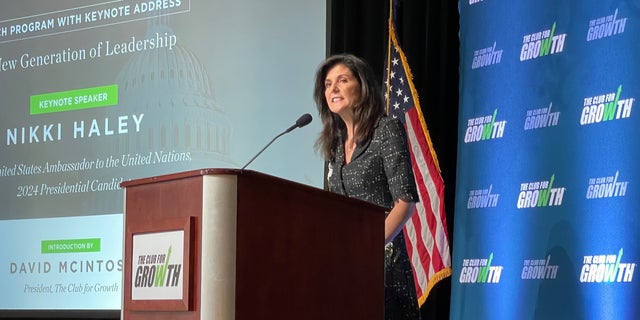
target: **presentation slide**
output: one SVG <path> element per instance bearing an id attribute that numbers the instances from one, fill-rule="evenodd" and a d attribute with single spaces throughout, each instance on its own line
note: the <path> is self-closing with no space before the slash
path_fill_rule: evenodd
<path id="1" fill-rule="evenodd" d="M 240 168 L 274 137 L 292 125 L 303 113 L 317 114 L 312 97 L 314 72 L 325 56 L 326 10 L 324 1 L 251 0 L 55 1 L 12 0 L 3 3 L 0 12 L 0 167 L 0 230 L 3 248 L 0 257 L 0 310 L 113 310 L 121 308 L 124 191 L 119 186 L 123 181 L 202 168 Z M 321 126 L 317 118 L 309 125 L 281 137 L 246 168 L 316 187 L 322 187 L 323 161 L 313 148 Z"/>

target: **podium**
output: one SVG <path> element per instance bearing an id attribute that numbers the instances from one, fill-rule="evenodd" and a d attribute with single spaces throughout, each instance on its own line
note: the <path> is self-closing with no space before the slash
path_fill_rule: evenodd
<path id="1" fill-rule="evenodd" d="M 384 208 L 312 187 L 249 170 L 219 169 L 201 169 L 123 182 L 125 190 L 125 227 L 122 319 L 362 319 L 384 319 Z"/>

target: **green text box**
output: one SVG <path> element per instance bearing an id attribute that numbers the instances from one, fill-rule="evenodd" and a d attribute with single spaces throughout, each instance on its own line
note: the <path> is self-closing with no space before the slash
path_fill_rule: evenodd
<path id="1" fill-rule="evenodd" d="M 109 106 L 118 104 L 118 85 L 112 85 L 87 88 L 36 95 L 30 96 L 30 114 L 33 115 L 59 112 L 93 108 Z"/>
<path id="2" fill-rule="evenodd" d="M 86 239 L 74 239 L 52 240 L 43 240 L 41 243 L 41 253 L 71 253 L 94 252 L 100 252 L 101 248 L 101 238 L 88 238 Z"/>

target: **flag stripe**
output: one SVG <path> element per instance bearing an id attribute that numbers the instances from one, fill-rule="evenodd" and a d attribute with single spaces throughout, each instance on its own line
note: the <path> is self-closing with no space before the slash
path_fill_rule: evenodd
<path id="1" fill-rule="evenodd" d="M 424 220 L 427 217 L 425 207 L 429 207 L 431 201 L 428 197 L 424 197 L 425 189 L 424 179 L 416 178 L 416 185 L 419 192 L 420 200 L 416 205 L 415 211 L 406 228 L 412 228 L 418 230 L 419 234 L 419 240 L 413 240 L 416 245 L 414 251 L 410 253 L 417 281 L 416 285 L 419 287 L 417 292 L 421 293 L 426 290 L 428 282 L 428 276 L 432 273 L 430 269 L 431 257 L 430 253 L 433 249 L 433 243 L 429 241 L 430 237 L 424 237 L 425 230 L 428 230 L 428 221 Z M 409 142 L 414 173 L 415 178 L 423 176 L 421 167 L 417 164 L 419 161 L 415 159 L 421 157 L 421 152 L 412 127 L 411 121 L 407 121 L 407 135 Z"/>
<path id="2" fill-rule="evenodd" d="M 423 267 L 430 267 L 426 272 L 427 278 L 434 273 L 432 263 L 438 263 L 438 256 L 434 256 L 434 242 L 432 241 L 436 231 L 432 214 L 426 208 L 432 209 L 434 205 L 440 200 L 433 196 L 438 194 L 434 192 L 430 169 L 425 165 L 424 155 L 419 136 L 415 134 L 415 124 L 411 115 L 415 107 L 407 112 L 406 118 L 407 120 L 408 135 L 412 151 L 413 167 L 420 198 L 418 209 L 418 214 L 414 215 L 412 220 L 421 219 L 421 242 L 426 244 L 426 250 L 421 253 L 421 262 Z M 422 289 L 427 289 L 425 284 Z"/>
<path id="3" fill-rule="evenodd" d="M 414 209 L 414 214 L 411 219 L 407 223 L 404 229 L 405 242 L 407 247 L 407 251 L 412 265 L 412 270 L 416 292 L 423 292 L 427 288 L 428 280 L 425 275 L 429 272 L 424 270 L 424 266 L 421 262 L 420 252 L 425 252 L 424 245 L 422 243 L 422 249 L 418 248 L 419 244 L 418 240 L 422 236 L 416 234 L 416 230 L 420 230 L 419 221 L 417 217 L 418 223 L 412 222 L 419 214 L 415 212 L 419 209 L 418 208 Z"/>
<path id="4" fill-rule="evenodd" d="M 444 243 L 438 243 L 438 231 L 443 229 L 442 221 L 436 213 L 443 209 L 441 198 L 441 192 L 443 185 L 441 181 L 435 181 L 434 177 L 440 177 L 433 163 L 429 153 L 422 152 L 425 150 L 426 140 L 422 131 L 416 131 L 415 127 L 422 129 L 416 113 L 416 108 L 412 108 L 407 113 L 408 124 L 411 124 L 413 138 L 417 140 L 417 144 L 420 149 L 419 156 L 416 160 L 415 166 L 421 168 L 418 172 L 421 174 L 415 179 L 420 181 L 424 186 L 420 193 L 424 206 L 431 209 L 430 214 L 427 215 L 427 226 L 429 226 L 429 233 L 425 232 L 423 239 L 427 239 L 430 244 L 429 249 L 433 261 L 432 266 L 436 271 L 444 267 L 442 263 L 441 252 L 438 250 L 433 250 L 433 243 L 435 238 L 435 248 L 443 248 Z M 431 276 L 432 272 L 428 274 Z"/>

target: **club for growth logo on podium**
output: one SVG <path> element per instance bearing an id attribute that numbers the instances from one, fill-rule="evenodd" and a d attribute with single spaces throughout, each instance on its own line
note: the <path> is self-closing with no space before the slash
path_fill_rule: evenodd
<path id="1" fill-rule="evenodd" d="M 132 300 L 163 300 L 182 299 L 183 295 L 183 283 L 184 231 L 181 230 L 134 235 L 133 239 L 132 262 Z"/>

